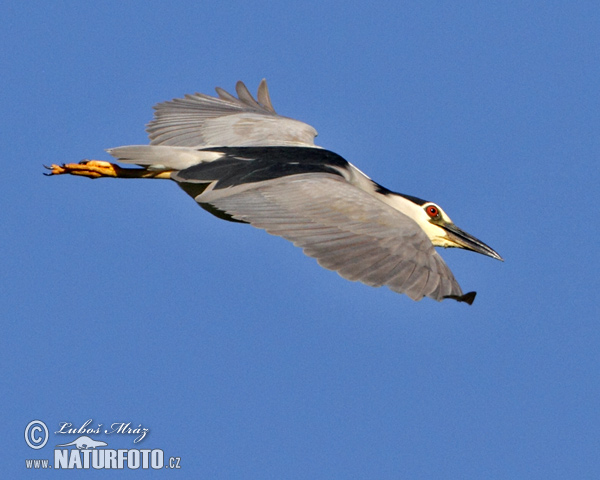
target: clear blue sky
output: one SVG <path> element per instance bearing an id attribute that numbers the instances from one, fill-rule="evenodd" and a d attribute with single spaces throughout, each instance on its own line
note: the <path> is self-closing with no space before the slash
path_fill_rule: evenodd
<path id="1" fill-rule="evenodd" d="M 77 437 L 54 434 L 61 422 L 107 424 L 122 421 L 151 428 L 142 445 L 182 458 L 179 472 L 143 472 L 149 477 L 248 479 L 399 479 L 508 479 L 593 478 L 600 470 L 598 239 L 600 8 L 596 2 L 374 2 L 352 5 L 347 2 L 87 2 L 8 2 L 0 19 L 2 198 L 0 241 L 3 249 L 1 290 L 2 475 L 26 478 L 25 458 L 51 458 L 54 446 Z M 148 142 L 143 127 L 152 117 L 152 104 L 196 91 L 211 93 L 216 85 L 231 90 L 239 78 L 253 91 L 266 76 L 276 111 L 316 126 L 319 144 L 338 153 L 388 188 L 438 202 L 459 226 L 485 241 L 507 259 L 504 263 L 465 251 L 441 251 L 465 291 L 479 291 L 474 306 L 410 298 L 346 281 L 319 266 L 287 242 L 247 226 L 223 222 L 205 213 L 172 182 L 44 177 L 42 164 L 109 158 L 104 148 Z M 24 441 L 25 426 L 33 419 L 43 420 L 51 431 L 48 446 L 35 452 Z M 134 448 L 130 437 L 91 435 L 115 448 Z M 31 472 L 33 478 L 63 478 L 64 472 Z"/>

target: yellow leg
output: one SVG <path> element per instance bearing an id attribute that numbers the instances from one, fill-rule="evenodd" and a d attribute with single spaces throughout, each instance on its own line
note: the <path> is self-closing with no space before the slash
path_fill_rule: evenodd
<path id="1" fill-rule="evenodd" d="M 121 178 L 147 178 L 170 179 L 171 171 L 149 170 L 145 168 L 124 168 L 106 161 L 89 160 L 85 160 L 79 163 L 72 163 L 59 165 L 53 164 L 49 167 L 45 166 L 50 172 L 47 176 L 67 174 L 87 177 L 92 179 L 104 177 Z"/>

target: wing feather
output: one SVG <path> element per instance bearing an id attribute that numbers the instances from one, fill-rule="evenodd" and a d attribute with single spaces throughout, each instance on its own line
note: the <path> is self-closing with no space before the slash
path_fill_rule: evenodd
<path id="1" fill-rule="evenodd" d="M 314 138 L 317 134 L 316 130 L 308 124 L 276 114 L 271 102 L 266 82 L 263 78 L 259 86 L 257 102 L 242 81 L 236 84 L 237 98 L 219 87 L 216 88 L 218 98 L 198 93 L 158 104 L 154 107 L 155 111 L 154 118 L 147 127 L 151 145 L 194 147 L 204 148 L 214 146 L 280 146 L 291 145 L 314 146 Z"/>
<path id="2" fill-rule="evenodd" d="M 428 237 L 412 219 L 347 182 L 340 175 L 324 174 L 302 174 L 220 189 L 209 189 L 195 198 L 198 203 L 207 204 L 245 222 L 291 241 L 325 268 L 337 271 L 342 277 L 374 286 L 387 286 L 394 291 L 406 294 L 416 301 L 427 296 L 439 301 L 449 295 L 460 297 L 462 292 L 452 273 L 435 250 Z"/>

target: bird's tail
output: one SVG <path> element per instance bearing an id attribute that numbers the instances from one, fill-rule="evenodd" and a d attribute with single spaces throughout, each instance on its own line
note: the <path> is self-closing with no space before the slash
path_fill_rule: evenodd
<path id="1" fill-rule="evenodd" d="M 181 170 L 201 163 L 210 162 L 219 158 L 224 154 L 217 152 L 204 151 L 193 147 L 159 146 L 148 145 L 131 145 L 109 149 L 106 151 L 120 162 L 135 164 L 158 170 Z"/>

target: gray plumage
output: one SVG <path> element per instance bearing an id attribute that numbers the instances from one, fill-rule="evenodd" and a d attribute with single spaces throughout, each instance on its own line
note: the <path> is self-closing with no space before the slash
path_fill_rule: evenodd
<path id="1" fill-rule="evenodd" d="M 243 83 L 237 82 L 237 98 L 217 87 L 218 98 L 198 93 L 155 105 L 155 116 L 148 126 L 150 145 L 117 147 L 108 151 L 120 161 L 140 165 L 149 170 L 173 171 L 170 176 L 206 210 L 224 219 L 245 222 L 291 241 L 325 268 L 336 271 L 344 278 L 377 287 L 384 285 L 415 300 L 428 296 L 438 301 L 447 298 L 472 303 L 475 293 L 463 294 L 451 271 L 435 250 L 434 246 L 467 248 L 501 260 L 499 255 L 486 245 L 455 226 L 438 205 L 413 197 L 394 193 L 379 185 L 338 155 L 313 145 L 317 130 L 305 123 L 276 114 L 271 102 L 266 83 L 262 80 L 255 100 Z"/>
<path id="2" fill-rule="evenodd" d="M 254 226 L 291 241 L 325 268 L 336 271 L 344 278 L 376 287 L 385 285 L 399 293 L 405 293 L 415 301 L 426 296 L 439 300 L 450 295 L 462 296 L 462 292 L 452 273 L 435 250 L 431 242 L 422 230 L 415 228 L 413 220 L 350 184 L 342 176 L 324 173 L 316 174 L 309 173 L 244 185 L 233 193 L 232 189 L 212 190 L 196 196 L 197 203 L 210 205 Z"/>
<path id="3" fill-rule="evenodd" d="M 217 87 L 218 98 L 198 93 L 155 105 L 155 118 L 148 125 L 147 130 L 152 145 L 195 147 L 196 146 L 276 146 L 293 145 L 314 146 L 314 137 L 318 134 L 314 128 L 302 122 L 277 115 L 271 103 L 266 83 L 263 79 L 259 87 L 258 102 L 254 99 L 242 82 L 237 82 L 236 89 L 239 99 Z"/>

